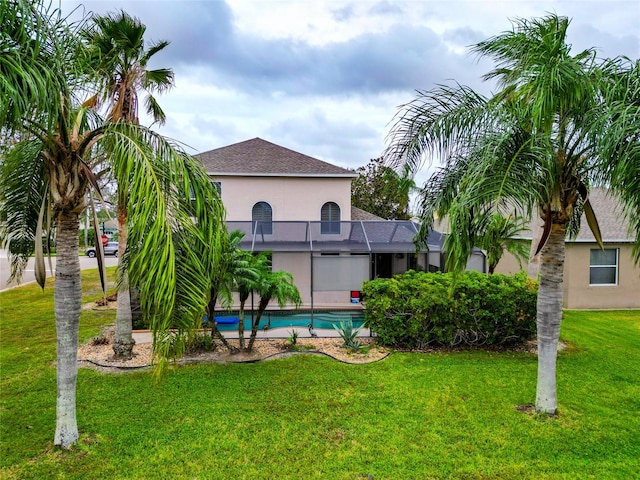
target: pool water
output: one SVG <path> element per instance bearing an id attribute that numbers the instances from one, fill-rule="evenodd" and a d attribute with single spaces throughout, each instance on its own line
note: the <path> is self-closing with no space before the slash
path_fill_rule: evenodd
<path id="1" fill-rule="evenodd" d="M 265 312 L 260 320 L 258 327 L 259 329 L 268 328 L 283 328 L 300 327 L 307 328 L 311 323 L 311 315 L 309 312 L 305 313 L 296 313 L 292 314 L 284 313 L 271 313 Z M 351 319 L 355 329 L 362 326 L 364 319 L 362 312 L 342 311 L 334 312 L 314 312 L 313 317 L 313 329 L 332 329 L 340 325 L 340 322 Z M 232 331 L 237 330 L 238 314 L 220 314 L 215 316 L 220 331 Z M 245 314 L 245 330 L 251 330 L 251 311 Z M 207 317 L 203 325 L 207 324 Z"/>

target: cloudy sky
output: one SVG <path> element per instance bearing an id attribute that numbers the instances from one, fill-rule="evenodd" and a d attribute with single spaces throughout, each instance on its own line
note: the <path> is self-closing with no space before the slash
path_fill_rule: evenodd
<path id="1" fill-rule="evenodd" d="M 188 145 L 192 154 L 257 137 L 347 168 L 357 168 L 380 155 L 398 106 L 413 99 L 416 89 L 429 89 L 438 84 L 456 81 L 488 94 L 492 87 L 479 79 L 491 65 L 468 55 L 467 46 L 511 28 L 510 18 L 543 16 L 547 11 L 570 17 L 569 40 L 576 52 L 594 46 L 601 57 L 625 56 L 640 58 L 640 3 L 636 0 L 537 0 L 463 1 L 323 0 L 198 0 L 148 0 L 77 1 L 62 0 L 62 10 L 69 13 L 80 4 L 87 11 L 102 13 L 123 9 L 147 25 L 147 40 L 168 40 L 172 44 L 159 54 L 152 67 L 171 67 L 175 73 L 175 89 L 159 98 L 169 120 L 160 132 Z"/>

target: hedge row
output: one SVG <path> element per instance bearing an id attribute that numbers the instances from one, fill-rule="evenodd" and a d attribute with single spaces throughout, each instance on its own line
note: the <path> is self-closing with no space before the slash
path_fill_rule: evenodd
<path id="1" fill-rule="evenodd" d="M 451 273 L 433 273 L 409 271 L 389 279 L 378 279 L 367 282 L 362 286 L 365 308 L 365 325 L 375 331 L 379 344 L 399 348 L 423 348 L 429 345 L 454 346 L 459 344 L 476 345 L 491 345 L 505 343 L 521 343 L 534 336 L 536 329 L 536 308 L 538 285 L 523 273 L 511 276 L 495 274 L 489 275 L 476 272 L 465 272 L 454 277 Z"/>

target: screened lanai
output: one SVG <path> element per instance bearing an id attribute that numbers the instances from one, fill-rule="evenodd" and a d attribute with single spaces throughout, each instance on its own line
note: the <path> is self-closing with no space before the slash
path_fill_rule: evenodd
<path id="1" fill-rule="evenodd" d="M 245 234 L 240 248 L 249 251 L 271 251 L 274 270 L 284 270 L 293 274 L 295 282 L 303 298 L 303 308 L 315 309 L 336 308 L 359 308 L 359 292 L 364 281 L 379 277 L 387 277 L 413 269 L 421 269 L 433 271 L 441 270 L 443 264 L 441 252 L 444 236 L 433 231 L 428 240 L 428 248 L 417 250 L 414 241 L 419 227 L 412 221 L 352 221 L 332 222 L 310 221 L 228 221 L 228 231 L 239 230 Z"/>
<path id="2" fill-rule="evenodd" d="M 245 234 L 241 248 L 251 251 L 292 252 L 349 253 L 416 253 L 414 239 L 417 233 L 417 225 L 410 221 L 350 221 L 332 222 L 310 221 L 228 221 L 227 225 L 228 231 L 239 230 Z M 432 232 L 428 240 L 428 248 L 423 251 L 441 252 L 443 237 L 439 232 Z"/>

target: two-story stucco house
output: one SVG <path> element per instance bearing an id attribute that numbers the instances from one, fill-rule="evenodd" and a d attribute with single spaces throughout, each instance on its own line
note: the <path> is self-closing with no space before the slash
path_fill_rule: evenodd
<path id="1" fill-rule="evenodd" d="M 436 270 L 441 269 L 441 235 L 435 232 L 429 238 L 429 249 L 417 253 L 413 241 L 417 226 L 411 221 L 387 221 L 351 206 L 351 181 L 357 176 L 354 172 L 257 138 L 197 154 L 207 172 L 218 185 L 227 213 L 227 227 L 229 231 L 240 229 L 245 233 L 242 248 L 252 251 L 271 251 L 273 270 L 284 270 L 291 273 L 303 299 L 303 308 L 359 308 L 358 294 L 364 281 L 380 276 L 385 278 L 413 267 Z"/>

